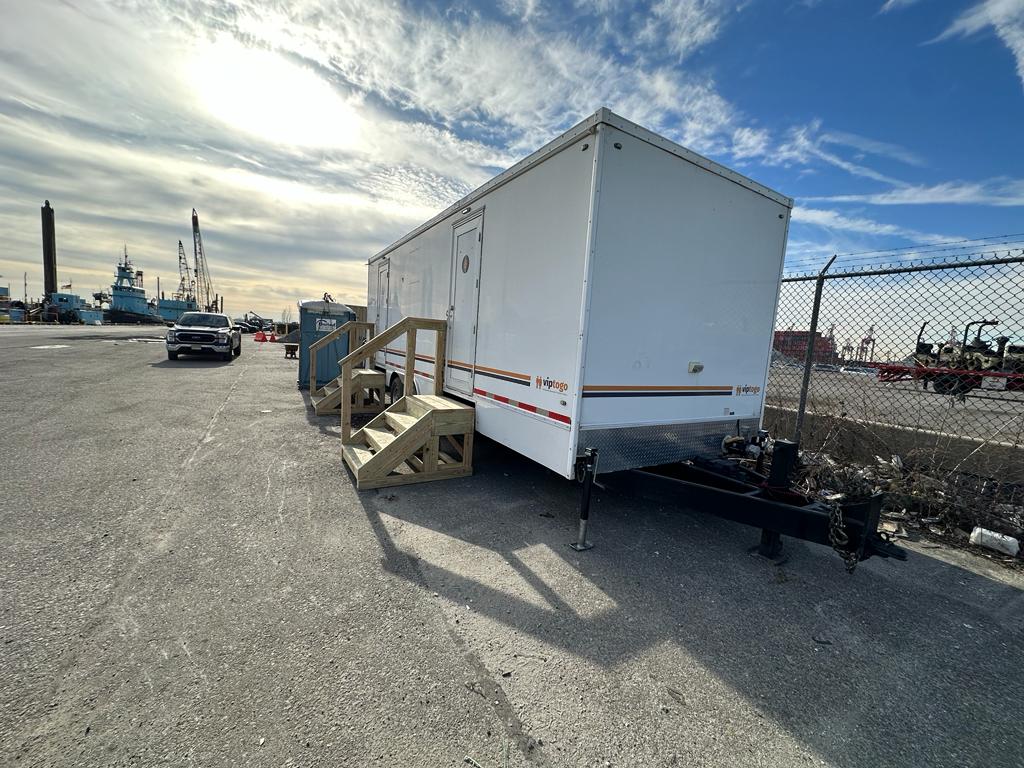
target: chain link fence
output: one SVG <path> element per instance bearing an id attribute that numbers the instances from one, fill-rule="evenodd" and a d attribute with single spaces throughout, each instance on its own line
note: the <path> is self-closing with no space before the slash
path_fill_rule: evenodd
<path id="1" fill-rule="evenodd" d="M 1024 250 L 887 265 L 829 263 L 819 274 L 788 274 L 781 283 L 764 424 L 777 437 L 796 438 L 817 460 L 844 467 L 889 491 L 895 518 L 904 513 L 943 533 L 956 533 L 977 523 L 1018 536 L 1024 535 Z"/>

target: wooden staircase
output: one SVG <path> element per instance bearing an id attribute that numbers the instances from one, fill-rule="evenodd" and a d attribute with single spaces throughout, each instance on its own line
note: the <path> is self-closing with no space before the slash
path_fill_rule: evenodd
<path id="1" fill-rule="evenodd" d="M 474 421 L 474 409 L 449 398 L 433 395 L 409 395 L 400 399 L 351 436 L 350 441 L 343 445 L 344 460 L 355 476 L 357 489 L 367 489 L 472 475 L 472 452 Z"/>
<path id="2" fill-rule="evenodd" d="M 343 395 L 342 376 L 337 377 L 319 388 L 317 380 L 317 355 L 319 350 L 325 347 L 344 333 L 348 333 L 350 351 L 355 350 L 359 345 L 360 334 L 365 332 L 367 340 L 372 340 L 374 332 L 374 322 L 349 321 L 309 346 L 310 357 L 309 362 L 310 397 L 316 414 L 321 415 L 341 412 L 341 403 Z M 349 389 L 353 414 L 366 413 L 380 413 L 384 406 L 385 374 L 372 368 L 353 368 Z"/>
<path id="3" fill-rule="evenodd" d="M 405 318 L 393 327 L 373 338 L 341 360 L 341 382 L 352 382 L 349 387 L 343 386 L 340 398 L 343 457 L 355 477 L 357 489 L 367 489 L 472 475 L 472 455 L 475 415 L 473 408 L 442 395 L 445 360 L 446 321 L 421 318 Z M 360 393 L 358 371 L 371 369 L 355 368 L 403 334 L 406 342 L 405 395 L 358 430 L 352 432 L 351 417 L 356 411 L 353 402 Z M 433 394 L 415 394 L 416 335 L 418 330 L 436 331 Z"/>

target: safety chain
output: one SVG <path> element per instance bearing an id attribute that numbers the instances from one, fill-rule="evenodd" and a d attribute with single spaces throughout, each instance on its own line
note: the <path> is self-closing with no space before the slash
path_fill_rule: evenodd
<path id="1" fill-rule="evenodd" d="M 859 559 L 858 552 L 848 549 L 849 539 L 843 518 L 841 504 L 830 502 L 829 540 L 832 547 L 843 559 L 847 573 L 852 574 L 857 566 Z"/>

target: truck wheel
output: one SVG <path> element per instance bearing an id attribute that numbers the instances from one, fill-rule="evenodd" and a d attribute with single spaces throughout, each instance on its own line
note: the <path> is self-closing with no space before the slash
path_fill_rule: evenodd
<path id="1" fill-rule="evenodd" d="M 236 348 L 234 348 L 233 353 L 234 357 L 239 357 L 241 353 L 241 343 L 240 341 Z"/>
<path id="2" fill-rule="evenodd" d="M 169 360 L 174 361 L 178 359 L 178 354 L 179 353 L 175 352 L 168 351 L 167 354 Z"/>
<path id="3" fill-rule="evenodd" d="M 396 375 L 392 379 L 390 387 L 390 395 L 392 404 L 396 403 L 404 394 L 404 386 L 401 376 Z"/>
<path id="4" fill-rule="evenodd" d="M 227 362 L 231 362 L 233 356 L 231 352 L 226 352 L 221 354 L 221 357 L 222 361 Z"/>

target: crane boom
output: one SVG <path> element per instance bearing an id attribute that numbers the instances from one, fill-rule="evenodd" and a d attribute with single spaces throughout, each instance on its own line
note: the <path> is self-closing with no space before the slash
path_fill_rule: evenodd
<path id="1" fill-rule="evenodd" d="M 220 311 L 219 302 L 214 291 L 203 247 L 197 211 L 193 208 L 192 219 L 194 246 L 194 270 L 196 285 L 196 300 L 203 311 L 210 312 Z"/>
<path id="2" fill-rule="evenodd" d="M 174 298 L 181 301 L 195 301 L 195 283 L 192 275 L 192 271 L 184 250 L 183 243 L 179 239 L 178 248 L 179 284 Z"/>

